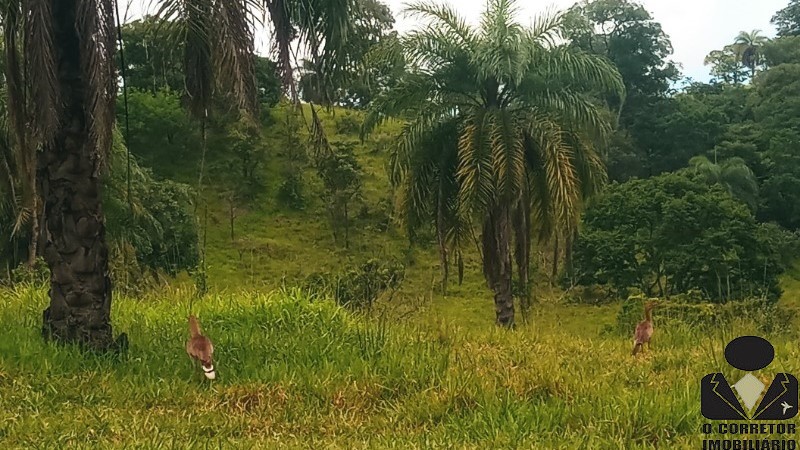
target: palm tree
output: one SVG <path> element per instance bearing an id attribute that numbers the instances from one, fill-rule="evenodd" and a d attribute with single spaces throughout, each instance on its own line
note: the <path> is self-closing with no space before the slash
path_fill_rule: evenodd
<path id="1" fill-rule="evenodd" d="M 742 158 L 736 157 L 730 158 L 720 163 L 713 162 L 704 156 L 697 156 L 690 159 L 689 164 L 694 173 L 709 185 L 717 184 L 722 186 L 729 192 L 731 196 L 745 203 L 754 213 L 758 203 L 758 183 L 755 175 Z"/>
<path id="2" fill-rule="evenodd" d="M 768 38 L 762 35 L 760 30 L 754 30 L 750 32 L 741 31 L 734 41 L 733 48 L 740 62 L 751 70 L 751 78 L 755 76 L 756 68 L 761 65 L 762 59 L 761 50 L 768 41 Z"/>
<path id="3" fill-rule="evenodd" d="M 560 14 L 542 16 L 530 29 L 516 24 L 514 0 L 490 0 L 478 28 L 470 27 L 448 6 L 423 2 L 411 4 L 406 12 L 426 22 L 426 26 L 403 37 L 399 44 L 410 69 L 396 88 L 377 97 L 365 118 L 364 134 L 388 117 L 407 118 L 401 141 L 392 158 L 392 180 L 399 188 L 399 200 L 410 228 L 433 222 L 441 243 L 445 239 L 456 248 L 469 241 L 473 222 L 480 225 L 483 273 L 494 296 L 497 325 L 514 326 L 514 309 L 512 287 L 514 258 L 521 282 L 526 290 L 531 238 L 535 224 L 541 238 L 551 235 L 554 227 L 576 223 L 584 192 L 593 191 L 605 180 L 605 172 L 595 147 L 611 129 L 594 100 L 598 94 L 614 92 L 622 96 L 624 91 L 620 73 L 605 59 L 563 45 Z"/>
<path id="4" fill-rule="evenodd" d="M 101 197 L 104 163 L 111 147 L 117 79 L 114 63 L 115 41 L 114 0 L 0 0 L 0 16 L 4 37 L 4 64 L 14 141 L 27 155 L 35 155 L 37 198 L 41 200 L 44 234 L 42 253 L 51 273 L 50 305 L 43 313 L 43 335 L 56 341 L 82 344 L 90 349 L 105 350 L 116 347 L 110 320 L 112 286 L 109 274 L 108 249 Z M 258 105 L 253 64 L 253 26 L 261 8 L 266 8 L 275 29 L 275 44 L 288 86 L 293 86 L 289 50 L 298 37 L 323 69 L 333 71 L 337 66 L 337 51 L 349 30 L 348 11 L 350 0 L 160 0 L 158 13 L 180 26 L 185 66 L 185 81 L 191 114 L 204 118 L 214 84 L 233 92 L 240 108 L 254 115 Z"/>

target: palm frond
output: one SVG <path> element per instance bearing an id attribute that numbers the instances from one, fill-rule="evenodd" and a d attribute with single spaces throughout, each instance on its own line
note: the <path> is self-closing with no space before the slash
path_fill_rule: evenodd
<path id="1" fill-rule="evenodd" d="M 210 0 L 160 0 L 160 6 L 157 11 L 157 16 L 163 19 L 172 32 L 180 37 L 183 47 L 184 80 L 189 112 L 194 118 L 201 119 L 206 117 L 213 90 L 212 32 L 212 20 L 213 6 Z"/>
<path id="2" fill-rule="evenodd" d="M 544 117 L 537 117 L 530 120 L 530 126 L 527 131 L 530 147 L 527 152 L 534 155 L 533 162 L 541 167 L 540 180 L 542 184 L 533 184 L 535 192 L 532 211 L 538 222 L 554 224 L 571 224 L 576 222 L 581 198 L 580 179 L 575 167 L 575 150 L 569 143 L 563 130 L 555 123 Z"/>
<path id="3" fill-rule="evenodd" d="M 200 119 L 205 118 L 216 84 L 231 93 L 239 110 L 244 111 L 252 117 L 258 117 L 258 107 L 254 60 L 254 30 L 258 21 L 257 16 L 262 6 L 261 0 L 157 0 L 160 4 L 157 14 L 179 37 L 183 46 L 184 58 L 184 78 L 189 110 L 193 117 Z"/>
<path id="4" fill-rule="evenodd" d="M 45 144 L 52 140 L 58 127 L 58 116 L 60 108 L 60 95 L 57 79 L 57 66 L 54 51 L 52 20 L 52 2 L 48 0 L 28 0 L 25 4 L 25 10 L 23 52 L 26 56 L 26 65 L 27 83 L 31 96 L 30 103 L 32 116 L 37 119 L 30 124 L 33 135 L 38 142 Z"/>
<path id="5" fill-rule="evenodd" d="M 531 28 L 527 29 L 525 35 L 528 45 L 533 45 L 537 47 L 543 47 L 547 48 L 554 47 L 560 43 L 564 39 L 563 28 L 563 23 L 564 13 L 553 9 L 549 9 L 540 15 L 534 18 Z"/>
<path id="6" fill-rule="evenodd" d="M 407 17 L 431 21 L 433 26 L 438 25 L 441 30 L 447 35 L 456 37 L 454 44 L 468 47 L 474 44 L 476 37 L 474 31 L 465 21 L 450 5 L 427 1 L 418 1 L 407 5 L 404 12 Z"/>
<path id="7" fill-rule="evenodd" d="M 297 31 L 297 36 L 319 70 L 318 74 L 323 92 L 327 93 L 332 91 L 332 81 L 342 78 L 346 67 L 346 58 L 344 47 L 349 35 L 352 31 L 353 25 L 351 14 L 355 6 L 355 0 L 297 0 L 289 3 L 289 7 L 292 24 Z"/>
<path id="8" fill-rule="evenodd" d="M 212 23 L 216 46 L 214 54 L 217 81 L 229 87 L 235 98 L 240 109 L 249 113 L 251 117 L 258 117 L 258 107 L 254 61 L 254 41 L 253 30 L 255 26 L 254 19 L 249 11 L 258 6 L 251 0 L 227 0 L 215 3 L 214 19 Z"/>
<path id="9" fill-rule="evenodd" d="M 5 93 L 8 98 L 7 105 L 4 105 L 4 109 L 8 116 L 16 146 L 15 159 L 24 164 L 28 159 L 25 154 L 27 147 L 27 103 L 25 97 L 24 79 L 22 79 L 23 61 L 19 52 L 19 46 L 17 40 L 20 24 L 20 10 L 18 2 L 10 2 L 0 14 L 0 18 L 3 22 L 3 29 L 5 61 Z M 27 171 L 27 167 L 22 167 L 23 171 Z"/>
<path id="10" fill-rule="evenodd" d="M 525 173 L 525 166 L 523 140 L 521 129 L 516 122 L 515 118 L 510 112 L 502 110 L 495 110 L 492 115 L 491 133 L 492 167 L 497 185 L 497 195 L 502 201 L 509 202 L 513 201 L 514 196 L 518 194 L 524 183 Z"/>
<path id="11" fill-rule="evenodd" d="M 524 73 L 529 58 L 527 53 L 520 51 L 524 44 L 524 29 L 513 20 L 517 10 L 514 0 L 491 0 L 482 17 L 481 39 L 474 56 L 482 79 L 489 80 L 494 80 L 503 84 L 507 83 L 518 84 Z"/>
<path id="12" fill-rule="evenodd" d="M 486 208 L 493 204 L 495 199 L 494 184 L 494 176 L 492 164 L 491 139 L 490 127 L 491 115 L 482 109 L 478 109 L 471 112 L 467 117 L 459 138 L 458 177 L 461 188 L 459 204 L 463 210 L 462 214 L 466 217 L 475 206 Z"/>
<path id="13" fill-rule="evenodd" d="M 294 85 L 293 69 L 291 53 L 291 46 L 292 42 L 296 37 L 296 33 L 291 22 L 291 12 L 289 8 L 289 1 L 285 0 L 265 0 L 266 9 L 269 13 L 273 28 L 273 50 L 277 55 L 278 63 L 281 73 L 284 86 L 289 87 L 291 91 L 292 101 L 298 101 L 296 89 Z"/>
<path id="14" fill-rule="evenodd" d="M 100 162 L 97 166 L 97 171 L 101 168 L 110 150 L 115 114 L 115 103 L 117 88 L 117 82 L 114 53 L 116 48 L 115 41 L 114 5 L 112 0 L 80 0 L 77 9 L 77 23 L 78 35 L 84 37 L 81 46 L 82 72 L 88 81 L 89 87 L 85 94 L 88 107 L 87 116 L 91 144 Z"/>
<path id="15" fill-rule="evenodd" d="M 309 137 L 311 141 L 312 148 L 314 149 L 315 158 L 319 158 L 320 154 L 332 154 L 333 151 L 328 140 L 321 120 L 313 103 L 310 105 L 312 116 L 312 121 L 310 130 L 311 132 Z"/>
<path id="16" fill-rule="evenodd" d="M 535 47 L 531 48 L 531 58 L 527 73 L 531 77 L 527 81 L 532 85 L 539 83 L 556 83 L 560 86 L 588 91 L 597 91 L 604 94 L 614 94 L 624 101 L 625 89 L 621 74 L 613 64 L 605 57 L 570 48 L 565 46 L 543 51 Z"/>

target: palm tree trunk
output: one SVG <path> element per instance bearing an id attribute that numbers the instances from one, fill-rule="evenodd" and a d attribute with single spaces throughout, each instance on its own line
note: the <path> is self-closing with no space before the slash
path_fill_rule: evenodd
<path id="1" fill-rule="evenodd" d="M 28 248 L 28 259 L 27 263 L 29 267 L 33 267 L 35 265 L 38 254 L 39 232 L 40 219 L 39 208 L 40 202 L 38 196 L 34 190 L 34 195 L 32 199 L 31 212 L 31 233 Z M 34 186 L 36 184 L 34 180 Z"/>
<path id="2" fill-rule="evenodd" d="M 437 201 L 437 217 L 436 221 L 437 237 L 439 249 L 440 261 L 442 276 L 441 283 L 442 295 L 446 295 L 449 275 L 449 264 L 447 248 L 445 236 L 444 211 L 444 204 L 442 183 L 440 182 Z"/>
<path id="3" fill-rule="evenodd" d="M 527 320 L 528 314 L 530 310 L 530 287 L 529 283 L 530 263 L 531 243 L 530 208 L 527 198 L 523 198 L 518 204 L 515 210 L 515 217 L 514 230 L 516 237 L 515 241 L 516 245 L 515 251 L 519 282 L 522 290 L 522 295 L 520 299 L 520 305 L 523 319 Z"/>
<path id="4" fill-rule="evenodd" d="M 552 261 L 551 285 L 557 284 L 558 271 L 559 255 L 559 237 L 557 233 L 554 236 L 554 243 Z"/>
<path id="5" fill-rule="evenodd" d="M 512 275 L 511 232 L 509 208 L 505 206 L 496 206 L 487 215 L 483 228 L 482 239 L 484 275 L 490 288 L 494 293 L 494 299 L 497 325 L 510 328 L 514 326 L 514 308 L 512 290 Z"/>
<path id="6" fill-rule="evenodd" d="M 456 254 L 458 273 L 458 282 L 459 286 L 462 285 L 464 276 L 464 265 L 463 256 L 461 251 L 458 247 L 456 248 L 457 256 Z"/>
<path id="7" fill-rule="evenodd" d="M 39 189 L 43 204 L 45 235 L 43 254 L 51 272 L 50 287 L 50 305 L 43 313 L 43 336 L 60 342 L 80 344 L 94 350 L 109 350 L 113 343 L 110 317 L 112 293 L 109 271 L 104 219 L 101 202 L 101 187 L 94 150 L 90 146 L 85 97 L 89 82 L 82 74 L 80 41 L 76 28 L 77 0 L 52 0 L 54 48 L 62 107 L 59 113 L 59 126 L 52 141 L 45 146 L 39 157 L 38 176 Z"/>
<path id="8" fill-rule="evenodd" d="M 570 287 L 574 286 L 574 275 L 573 258 L 573 254 L 574 240 L 576 239 L 577 231 L 575 227 L 567 232 L 565 246 L 565 262 L 564 266 L 569 278 Z"/>

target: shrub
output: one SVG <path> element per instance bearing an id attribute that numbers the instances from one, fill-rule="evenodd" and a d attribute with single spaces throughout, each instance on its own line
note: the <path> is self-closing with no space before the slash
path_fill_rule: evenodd
<path id="1" fill-rule="evenodd" d="M 323 200 L 328 208 L 335 239 L 339 241 L 340 229 L 344 228 L 344 241 L 345 247 L 349 246 L 350 211 L 352 203 L 360 197 L 362 186 L 362 169 L 355 156 L 352 144 L 341 144 L 334 151 L 320 155 L 317 161 L 317 173 L 323 183 L 324 189 Z"/>
<path id="2" fill-rule="evenodd" d="M 352 309 L 369 310 L 382 296 L 387 295 L 390 299 L 403 283 L 405 276 L 405 267 L 398 261 L 384 261 L 374 258 L 359 265 L 349 267 L 337 274 L 322 273 L 318 272 L 310 275 L 303 281 L 302 287 L 305 291 L 314 296 L 331 296 L 338 304 Z"/>
<path id="3" fill-rule="evenodd" d="M 606 286 L 598 285 L 591 285 L 589 286 L 577 286 L 568 291 L 565 298 L 567 303 L 578 304 L 600 305 L 609 303 L 617 299 L 617 297 L 613 291 Z"/>
<path id="4" fill-rule="evenodd" d="M 676 323 L 698 328 L 712 330 L 724 325 L 728 325 L 737 320 L 749 320 L 756 324 L 761 332 L 765 333 L 786 332 L 791 330 L 795 314 L 793 310 L 780 307 L 777 303 L 764 301 L 763 299 L 746 299 L 723 304 L 703 302 L 697 294 L 690 294 L 661 301 L 660 306 L 652 311 L 654 320 L 662 324 Z M 636 294 L 627 298 L 622 304 L 616 318 L 616 322 L 613 330 L 616 334 L 625 335 L 631 335 L 636 325 L 643 317 L 643 305 L 649 298 L 641 294 Z"/>
<path id="5" fill-rule="evenodd" d="M 361 120 L 357 114 L 347 111 L 345 111 L 335 116 L 335 125 L 337 133 L 343 135 L 351 135 L 359 133 L 361 125 Z"/>
<path id="6" fill-rule="evenodd" d="M 304 190 L 304 184 L 301 172 L 297 172 L 295 173 L 288 173 L 278 189 L 277 198 L 280 204 L 294 210 L 303 210 L 306 205 L 306 200 Z"/>
<path id="7" fill-rule="evenodd" d="M 31 267 L 26 264 L 21 264 L 11 272 L 12 282 L 15 284 L 25 284 L 35 286 L 44 286 L 49 282 L 50 278 L 49 270 L 44 260 L 39 256 Z"/>

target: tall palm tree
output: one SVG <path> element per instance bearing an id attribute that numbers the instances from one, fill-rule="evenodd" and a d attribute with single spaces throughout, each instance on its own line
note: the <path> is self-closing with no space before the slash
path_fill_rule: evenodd
<path id="1" fill-rule="evenodd" d="M 742 158 L 736 157 L 730 158 L 720 163 L 710 161 L 707 157 L 701 155 L 690 159 L 689 165 L 695 175 L 710 185 L 718 184 L 722 186 L 735 198 L 743 202 L 755 213 L 758 202 L 758 183 L 755 175 Z"/>
<path id="2" fill-rule="evenodd" d="M 754 30 L 750 32 L 741 31 L 734 41 L 733 48 L 739 60 L 742 64 L 750 69 L 751 73 L 751 78 L 755 76 L 756 68 L 762 64 L 762 56 L 761 51 L 764 45 L 768 42 L 768 38 L 762 35 L 760 30 Z"/>
<path id="3" fill-rule="evenodd" d="M 406 12 L 424 22 L 424 27 L 401 38 L 400 44 L 410 70 L 397 87 L 375 99 L 364 121 L 365 134 L 386 118 L 391 116 L 407 119 L 399 146 L 393 154 L 392 180 L 400 189 L 399 200 L 410 228 L 432 221 L 440 237 L 457 246 L 467 242 L 473 223 L 479 224 L 483 272 L 494 297 L 497 325 L 514 326 L 513 262 L 515 258 L 521 284 L 526 285 L 533 228 L 540 229 L 540 237 L 550 236 L 554 227 L 576 223 L 584 191 L 593 191 L 605 180 L 605 172 L 595 147 L 609 133 L 610 125 L 594 100 L 600 93 L 625 93 L 620 75 L 608 60 L 563 46 L 561 16 L 557 14 L 542 16 L 530 29 L 515 23 L 516 3 L 512 0 L 490 0 L 478 27 L 471 27 L 448 6 L 424 2 L 410 4 Z"/>
<path id="4" fill-rule="evenodd" d="M 43 335 L 56 341 L 78 343 L 99 351 L 114 348 L 120 342 L 113 339 L 110 317 L 112 293 L 104 217 L 101 199 L 101 175 L 111 146 L 117 78 L 114 62 L 115 43 L 114 0 L 0 0 L 0 21 L 5 39 L 3 65 L 8 86 L 9 113 L 15 144 L 29 155 L 35 155 L 36 187 L 44 220 L 42 253 L 51 273 L 50 305 L 43 313 Z M 275 27 L 275 43 L 288 85 L 293 86 L 289 53 L 292 43 L 299 38 L 325 70 L 336 70 L 338 50 L 349 28 L 348 16 L 349 0 L 158 0 L 160 17 L 167 17 L 180 26 L 184 55 L 186 88 L 192 114 L 203 118 L 215 84 L 234 93 L 240 108 L 255 115 L 258 103 L 253 64 L 253 24 L 265 9 Z"/>

